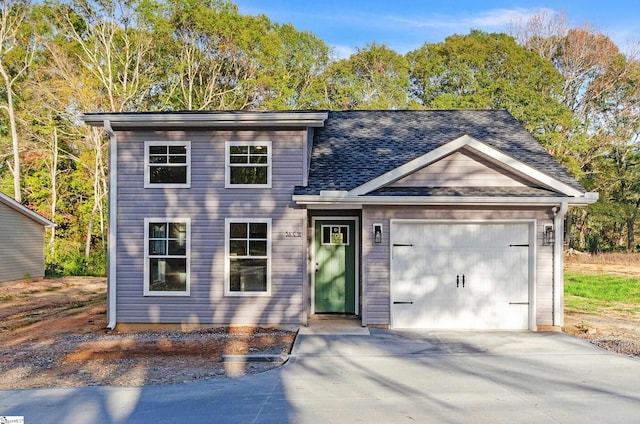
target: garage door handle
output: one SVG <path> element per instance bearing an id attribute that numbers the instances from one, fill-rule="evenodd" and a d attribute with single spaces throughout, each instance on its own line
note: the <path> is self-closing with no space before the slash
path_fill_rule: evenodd
<path id="1" fill-rule="evenodd" d="M 509 302 L 510 305 L 529 305 L 529 302 Z"/>
<path id="2" fill-rule="evenodd" d="M 413 302 L 411 301 L 394 301 L 393 304 L 413 304 Z"/>
<path id="3" fill-rule="evenodd" d="M 398 244 L 394 243 L 393 246 L 396 247 L 413 247 L 413 244 Z"/>

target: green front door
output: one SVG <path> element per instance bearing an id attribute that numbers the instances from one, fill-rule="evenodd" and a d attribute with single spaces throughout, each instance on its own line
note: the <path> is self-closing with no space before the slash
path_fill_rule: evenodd
<path id="1" fill-rule="evenodd" d="M 315 220 L 315 313 L 336 313 L 355 314 L 356 310 L 356 262 L 355 258 L 357 238 L 355 220 Z"/>

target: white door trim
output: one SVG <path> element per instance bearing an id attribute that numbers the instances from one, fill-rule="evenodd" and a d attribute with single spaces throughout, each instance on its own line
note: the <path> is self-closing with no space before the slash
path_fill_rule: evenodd
<path id="1" fill-rule="evenodd" d="M 502 224 L 528 224 L 529 250 L 528 280 L 529 308 L 529 330 L 537 331 L 536 316 L 536 238 L 537 219 L 406 219 L 402 219 L 390 219 L 389 266 L 389 309 L 390 315 L 389 319 L 390 327 L 394 329 L 393 316 L 393 308 L 394 290 L 392 270 L 394 235 L 394 225 L 403 223 L 414 224 Z"/>
<path id="2" fill-rule="evenodd" d="M 329 216 L 325 217 L 321 216 L 313 216 L 312 220 L 311 255 L 311 265 L 312 269 L 311 276 L 310 303 L 310 314 L 315 315 L 315 246 L 315 231 L 316 221 L 354 221 L 355 231 L 353 237 L 355 244 L 354 246 L 355 250 L 354 254 L 355 264 L 355 288 L 354 286 L 355 294 L 355 303 L 354 307 L 355 315 L 360 315 L 359 305 L 360 301 L 360 278 L 359 274 L 360 248 L 359 238 L 360 238 L 359 218 L 354 216 Z"/>

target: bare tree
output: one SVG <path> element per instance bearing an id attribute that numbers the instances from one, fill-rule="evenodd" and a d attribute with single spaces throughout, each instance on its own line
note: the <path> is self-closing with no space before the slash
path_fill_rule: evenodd
<path id="1" fill-rule="evenodd" d="M 22 202 L 20 160 L 20 148 L 15 107 L 14 90 L 15 84 L 24 76 L 34 59 L 35 50 L 27 35 L 21 34 L 21 30 L 28 17 L 28 1 L 16 1 L 3 0 L 0 4 L 0 75 L 3 81 L 6 100 L 0 107 L 7 113 L 12 143 L 13 163 L 8 165 L 13 175 L 14 189 L 14 197 L 16 201 Z"/>

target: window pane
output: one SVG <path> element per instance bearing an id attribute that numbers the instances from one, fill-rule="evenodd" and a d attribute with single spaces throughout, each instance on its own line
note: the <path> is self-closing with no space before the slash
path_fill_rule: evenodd
<path id="1" fill-rule="evenodd" d="M 230 290 L 233 292 L 267 292 L 267 259 L 230 259 Z"/>
<path id="2" fill-rule="evenodd" d="M 187 163 L 187 159 L 186 155 L 181 155 L 183 156 L 170 156 L 169 159 L 169 163 L 180 163 L 185 164 Z"/>
<path id="3" fill-rule="evenodd" d="M 245 223 L 231 223 L 230 226 L 230 238 L 247 238 L 247 224 Z"/>
<path id="4" fill-rule="evenodd" d="M 169 153 L 175 155 L 186 155 L 187 151 L 187 146 L 183 145 L 178 145 L 180 146 L 168 146 L 169 148 Z"/>
<path id="5" fill-rule="evenodd" d="M 243 164 L 248 163 L 248 156 L 244 155 L 231 155 L 230 158 L 230 163 L 235 164 Z"/>
<path id="6" fill-rule="evenodd" d="M 169 258 L 165 259 L 151 258 L 149 264 L 150 268 L 149 279 L 149 291 L 186 291 L 186 258 Z"/>
<path id="7" fill-rule="evenodd" d="M 230 243 L 229 248 L 230 250 L 229 255 L 232 256 L 247 256 L 247 244 L 246 240 L 231 240 Z"/>
<path id="8" fill-rule="evenodd" d="M 250 146 L 250 153 L 253 155 L 267 155 L 267 153 L 268 147 L 266 146 L 261 145 L 257 146 Z"/>
<path id="9" fill-rule="evenodd" d="M 158 184 L 170 183 L 177 184 L 185 184 L 187 181 L 187 167 L 185 166 L 161 167 L 163 166 L 150 166 L 150 182 Z"/>
<path id="10" fill-rule="evenodd" d="M 152 164 L 160 164 L 167 163 L 167 158 L 164 154 L 163 156 L 151 155 L 149 158 L 149 163 Z"/>
<path id="11" fill-rule="evenodd" d="M 267 184 L 267 167 L 259 167 L 242 166 L 238 167 L 230 167 L 230 180 L 231 184 Z"/>
<path id="12" fill-rule="evenodd" d="M 266 164 L 268 161 L 268 159 L 266 155 L 254 156 L 256 155 L 250 157 L 250 163 L 255 164 Z"/>
<path id="13" fill-rule="evenodd" d="M 186 223 L 182 222 L 177 222 L 179 223 L 170 223 L 169 226 L 169 237 L 174 238 L 186 238 L 186 227 L 187 227 Z"/>
<path id="14" fill-rule="evenodd" d="M 229 150 L 232 155 L 235 154 L 245 154 L 245 156 L 248 152 L 248 146 L 230 146 L 230 150 Z"/>
<path id="15" fill-rule="evenodd" d="M 331 244 L 331 228 L 326 226 L 323 226 L 322 229 L 322 244 Z"/>
<path id="16" fill-rule="evenodd" d="M 251 240 L 249 243 L 249 255 L 252 256 L 267 256 L 267 242 L 265 241 L 257 241 Z"/>
<path id="17" fill-rule="evenodd" d="M 162 238 L 166 237 L 166 223 L 149 223 L 149 237 L 152 238 Z"/>
<path id="18" fill-rule="evenodd" d="M 168 243 L 168 255 L 186 255 L 186 240 L 182 239 L 180 240 L 169 240 Z"/>
<path id="19" fill-rule="evenodd" d="M 251 223 L 249 224 L 250 232 L 250 238 L 259 238 L 266 239 L 267 237 L 267 224 L 265 223 Z"/>
<path id="20" fill-rule="evenodd" d="M 149 255 L 165 255 L 166 253 L 166 245 L 164 240 L 150 240 L 149 243 Z"/>
<path id="21" fill-rule="evenodd" d="M 149 146 L 149 154 L 154 155 L 166 155 L 167 153 L 167 146 L 161 145 L 159 146 Z"/>

